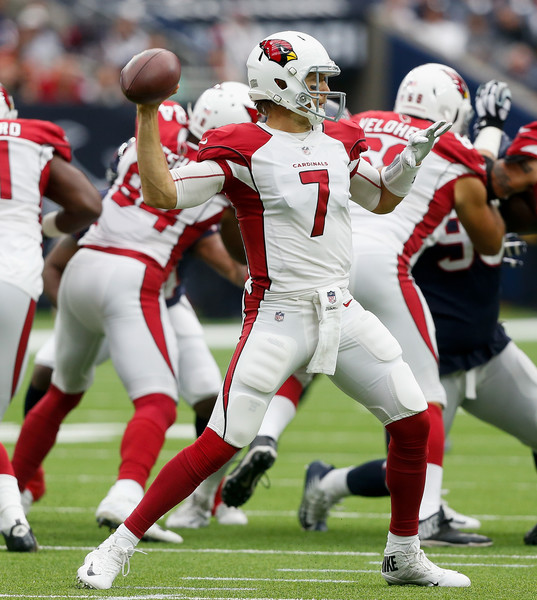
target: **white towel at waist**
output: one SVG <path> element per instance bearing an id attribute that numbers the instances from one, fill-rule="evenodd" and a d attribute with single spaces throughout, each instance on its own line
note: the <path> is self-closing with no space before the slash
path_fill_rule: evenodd
<path id="1" fill-rule="evenodd" d="M 317 347 L 307 367 L 307 373 L 323 373 L 329 375 L 333 375 L 335 371 L 337 361 L 340 339 L 341 318 L 343 295 L 342 290 L 336 286 L 317 289 L 317 295 L 314 300 L 319 319 L 319 334 Z"/>

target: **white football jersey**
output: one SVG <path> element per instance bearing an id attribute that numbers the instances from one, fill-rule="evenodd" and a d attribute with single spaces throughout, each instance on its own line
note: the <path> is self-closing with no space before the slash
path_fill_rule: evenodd
<path id="1" fill-rule="evenodd" d="M 223 189 L 235 207 L 246 251 L 253 295 L 267 298 L 274 294 L 296 296 L 313 291 L 326 285 L 348 286 L 351 250 L 351 231 L 349 211 L 350 185 L 350 172 L 363 148 L 363 132 L 355 124 L 326 123 L 306 134 L 293 134 L 273 129 L 263 124 L 246 124 L 226 126 L 209 132 L 200 142 L 199 160 L 214 160 L 223 168 L 226 178 Z"/>
<path id="2" fill-rule="evenodd" d="M 377 216 L 356 206 L 351 207 L 353 233 L 360 253 L 377 253 L 401 256 L 405 265 L 412 266 L 426 246 L 433 245 L 441 231 L 440 226 L 454 207 L 454 185 L 458 178 L 469 176 L 478 176 L 485 182 L 485 161 L 467 138 L 448 132 L 439 138 L 429 155 L 425 158 L 409 193 L 391 213 Z M 390 164 L 404 148 L 411 134 L 428 126 L 429 122 L 388 111 L 370 111 L 354 115 L 353 119 L 364 129 L 369 149 L 364 155 L 377 168 Z"/>
<path id="3" fill-rule="evenodd" d="M 42 197 L 47 187 L 49 164 L 55 152 L 67 161 L 71 161 L 71 149 L 63 130 L 51 122 L 28 119 L 16 119 L 14 120 L 0 120 L 0 279 L 21 288 L 35 300 L 39 298 L 43 288 L 42 277 L 43 262 L 42 247 L 41 213 Z"/>
<path id="4" fill-rule="evenodd" d="M 150 207 L 143 202 L 137 159 L 136 142 L 132 137 L 119 159 L 116 179 L 103 200 L 102 214 L 78 243 L 83 246 L 96 248 L 106 251 L 119 251 L 153 259 L 168 275 L 187 248 L 193 244 L 210 226 L 218 221 L 224 208 L 230 205 L 223 195 L 216 195 L 208 202 L 200 206 L 183 210 L 162 210 Z M 196 149 L 185 142 L 188 131 L 182 116 L 184 112 L 177 103 L 166 101 L 159 109 L 159 129 L 164 152 L 170 167 L 195 159 Z"/>

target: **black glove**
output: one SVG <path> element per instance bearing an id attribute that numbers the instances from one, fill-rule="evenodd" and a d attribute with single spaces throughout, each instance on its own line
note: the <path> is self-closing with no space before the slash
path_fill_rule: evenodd
<path id="1" fill-rule="evenodd" d="M 503 130 L 504 123 L 511 109 L 511 92 L 509 86 L 504 82 L 494 80 L 488 82 L 480 85 L 476 93 L 475 100 L 476 118 L 477 116 L 475 133 L 488 126 L 495 127 Z"/>
<path id="2" fill-rule="evenodd" d="M 507 233 L 504 238 L 504 248 L 503 263 L 508 265 L 513 268 L 520 267 L 524 265 L 523 255 L 527 252 L 527 242 L 523 240 L 515 233 Z"/>

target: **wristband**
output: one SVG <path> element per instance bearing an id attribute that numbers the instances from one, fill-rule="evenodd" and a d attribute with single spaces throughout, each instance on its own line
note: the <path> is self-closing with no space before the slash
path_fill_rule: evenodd
<path id="1" fill-rule="evenodd" d="M 44 235 L 49 238 L 54 238 L 62 236 L 64 233 L 57 228 L 56 223 L 56 217 L 59 211 L 50 212 L 43 216 L 42 221 L 42 230 Z"/>
<path id="2" fill-rule="evenodd" d="M 408 164 L 402 160 L 401 155 L 397 155 L 391 164 L 385 167 L 381 171 L 381 179 L 387 189 L 393 194 L 400 197 L 404 197 L 409 193 L 420 166 L 412 167 L 408 166 Z"/>
<path id="3" fill-rule="evenodd" d="M 474 142 L 474 147 L 479 150 L 483 150 L 492 154 L 494 158 L 497 158 L 502 138 L 502 130 L 496 127 L 488 126 L 480 130 Z"/>

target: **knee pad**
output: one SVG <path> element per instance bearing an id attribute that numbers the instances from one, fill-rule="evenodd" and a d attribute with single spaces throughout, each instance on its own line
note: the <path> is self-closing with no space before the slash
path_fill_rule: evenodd
<path id="1" fill-rule="evenodd" d="M 265 399 L 261 396 L 242 391 L 234 394 L 228 406 L 225 425 L 224 440 L 235 447 L 241 448 L 249 445 L 255 437 L 260 427 L 267 409 L 270 398 Z"/>
<path id="2" fill-rule="evenodd" d="M 428 405 L 424 395 L 407 363 L 401 362 L 392 369 L 389 378 L 389 384 L 397 404 L 402 412 L 420 412 L 426 410 Z"/>
<path id="3" fill-rule="evenodd" d="M 393 360 L 402 354 L 402 350 L 399 343 L 396 339 L 376 316 L 369 311 L 365 311 L 357 324 L 358 328 L 358 338 L 363 347 L 372 355 L 379 360 L 385 362 Z"/>
<path id="4" fill-rule="evenodd" d="M 293 338 L 264 332 L 254 333 L 247 342 L 238 364 L 236 375 L 242 384 L 262 393 L 275 393 L 281 384 L 292 371 L 292 360 L 296 353 L 296 342 Z"/>

